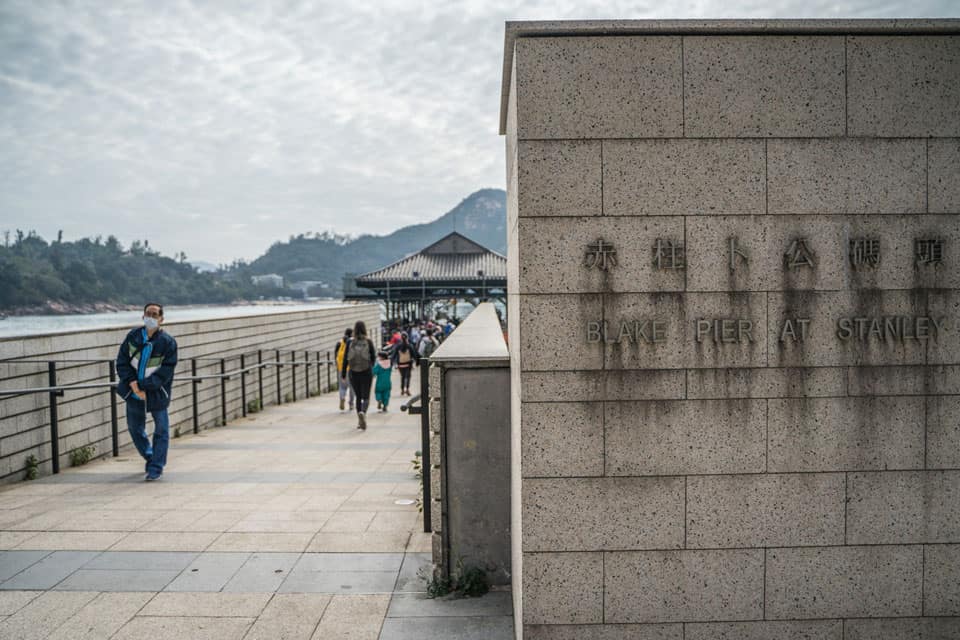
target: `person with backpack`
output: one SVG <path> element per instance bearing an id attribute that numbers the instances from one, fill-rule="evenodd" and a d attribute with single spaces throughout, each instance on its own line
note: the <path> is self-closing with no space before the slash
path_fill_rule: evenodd
<path id="1" fill-rule="evenodd" d="M 400 373 L 401 379 L 401 395 L 410 395 L 409 389 L 412 369 L 416 361 L 416 355 L 406 333 L 402 333 L 400 342 L 397 346 L 394 352 L 393 360 Z"/>
<path id="2" fill-rule="evenodd" d="M 349 368 L 343 374 L 347 350 L 352 338 L 353 332 L 352 328 L 346 328 L 343 338 L 337 342 L 334 353 L 338 374 L 339 408 L 342 412 L 345 408 L 345 399 L 349 390 L 349 411 L 354 411 L 355 396 L 353 388 L 349 383 L 348 378 Z"/>
<path id="3" fill-rule="evenodd" d="M 435 337 L 433 329 L 428 328 L 421 339 L 418 348 L 418 354 L 420 358 L 429 358 L 431 355 L 439 345 L 439 343 Z"/>
<path id="4" fill-rule="evenodd" d="M 372 370 L 376 352 L 372 342 L 368 337 L 364 321 L 357 321 L 354 327 L 353 338 L 347 349 L 347 356 L 341 369 L 341 375 L 346 377 L 348 369 L 350 383 L 355 395 L 355 400 L 358 419 L 358 429 L 365 430 L 367 426 L 365 416 L 369 403 L 369 399 L 372 381 Z"/>

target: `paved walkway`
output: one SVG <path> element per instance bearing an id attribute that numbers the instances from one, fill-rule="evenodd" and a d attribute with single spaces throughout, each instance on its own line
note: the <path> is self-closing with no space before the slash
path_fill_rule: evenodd
<path id="1" fill-rule="evenodd" d="M 424 575 L 430 563 L 430 535 L 422 533 L 422 516 L 411 502 L 420 492 L 410 463 L 420 446 L 418 419 L 399 412 L 400 398 L 395 396 L 390 414 L 372 413 L 366 433 L 355 429 L 355 415 L 337 411 L 334 394 L 260 412 L 220 428 L 172 440 L 167 472 L 159 483 L 143 483 L 143 463 L 134 452 L 0 490 L 0 638 L 206 639 L 396 640 L 434 638 L 512 639 L 509 592 L 495 592 L 478 599 L 426 600 Z"/>

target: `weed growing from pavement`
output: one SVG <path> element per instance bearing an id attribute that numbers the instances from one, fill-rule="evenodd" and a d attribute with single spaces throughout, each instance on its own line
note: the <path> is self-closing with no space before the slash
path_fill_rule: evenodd
<path id="1" fill-rule="evenodd" d="M 75 467 L 84 465 L 91 460 L 94 456 L 96 448 L 90 444 L 73 450 L 69 454 L 71 466 Z"/>
<path id="2" fill-rule="evenodd" d="M 39 461 L 36 456 L 32 454 L 26 458 L 25 473 L 25 480 L 33 480 L 37 478 L 38 474 Z"/>

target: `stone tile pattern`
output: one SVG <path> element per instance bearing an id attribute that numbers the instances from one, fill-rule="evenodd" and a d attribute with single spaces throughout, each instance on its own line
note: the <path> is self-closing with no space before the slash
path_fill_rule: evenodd
<path id="1" fill-rule="evenodd" d="M 509 186 L 510 329 L 520 481 L 523 625 L 532 638 L 960 638 L 960 268 L 960 83 L 960 35 L 629 35 L 517 39 L 507 135 Z M 917 325 L 888 327 L 906 337 L 857 336 L 841 340 L 838 318 L 930 317 L 948 324 L 934 336 L 917 339 Z M 587 247 L 599 239 L 614 243 L 617 265 L 607 272 L 587 266 Z M 939 268 L 916 264 L 916 238 L 941 239 L 945 254 Z M 850 240 L 878 240 L 882 258 L 873 266 L 851 264 Z M 684 270 L 656 264 L 657 240 L 684 246 Z M 788 267 L 787 253 L 802 238 L 815 266 Z M 785 320 L 810 318 L 802 337 L 797 322 L 784 334 Z M 698 331 L 698 319 L 734 320 Z M 587 322 L 608 322 L 605 339 Z M 663 334 L 653 341 L 655 319 Z"/>

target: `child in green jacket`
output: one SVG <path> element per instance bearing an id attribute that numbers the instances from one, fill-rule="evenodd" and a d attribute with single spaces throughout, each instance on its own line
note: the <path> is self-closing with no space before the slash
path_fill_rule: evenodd
<path id="1" fill-rule="evenodd" d="M 379 351 L 377 361 L 373 368 L 373 373 L 375 380 L 375 394 L 378 404 L 378 409 L 387 412 L 392 386 L 391 378 L 392 372 L 392 363 L 386 351 Z"/>

